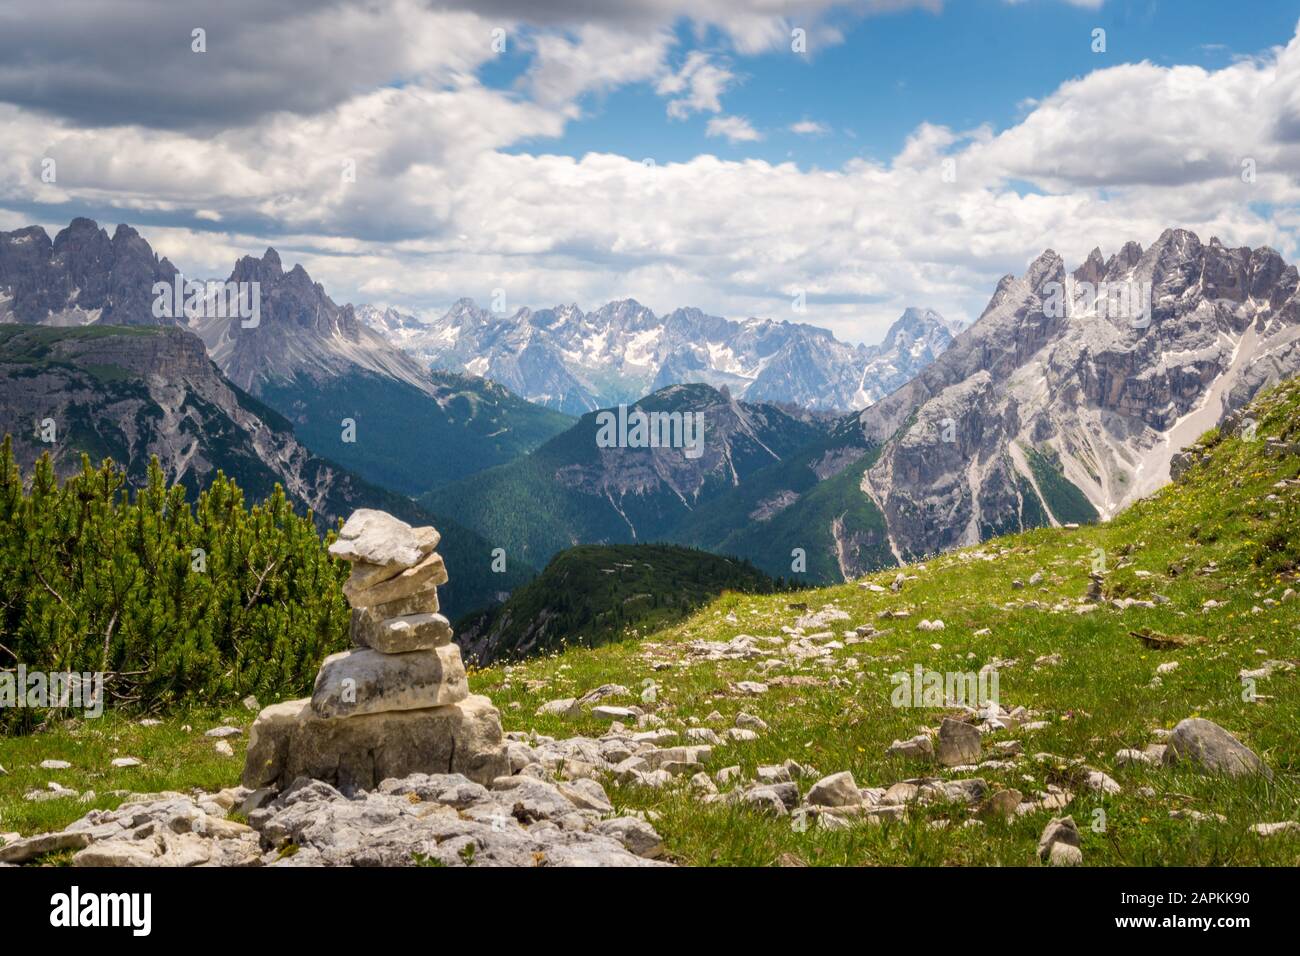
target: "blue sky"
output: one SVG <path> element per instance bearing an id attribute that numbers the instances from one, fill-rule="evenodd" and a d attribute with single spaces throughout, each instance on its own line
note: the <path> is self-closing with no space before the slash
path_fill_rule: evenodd
<path id="1" fill-rule="evenodd" d="M 843 43 L 811 43 L 808 56 L 791 56 L 784 48 L 751 56 L 737 55 L 716 27 L 701 37 L 688 21 L 675 24 L 680 47 L 673 61 L 679 66 L 690 50 L 703 49 L 726 59 L 739 77 L 725 97 L 726 113 L 746 116 L 765 138 L 732 145 L 704 134 L 709 114 L 673 121 L 664 116 L 663 99 L 645 84 L 582 97 L 583 119 L 568 126 L 562 138 L 537 137 L 512 148 L 521 152 L 550 152 L 577 157 L 589 152 L 611 152 L 663 162 L 683 161 L 704 152 L 833 169 L 854 156 L 887 161 L 921 121 L 963 129 L 987 123 L 1001 131 L 1023 116 L 1025 100 L 1045 97 L 1063 83 L 1106 65 L 1147 60 L 1158 65 L 1189 64 L 1218 70 L 1239 56 L 1253 56 L 1291 39 L 1300 13 L 1300 3 L 1261 1 L 1241 4 L 1195 0 L 1119 0 L 1093 10 L 1054 0 L 1009 4 L 1000 0 L 957 0 L 936 13 L 922 8 L 864 18 L 842 18 Z M 484 82 L 509 90 L 532 62 L 524 51 L 516 50 L 484 70 Z M 788 128 L 803 119 L 828 126 L 824 134 L 800 136 Z M 1106 29 L 1107 53 L 1092 52 L 1092 29 Z"/>
<path id="2" fill-rule="evenodd" d="M 190 276 L 226 276 L 237 257 L 275 246 L 286 265 L 301 262 L 336 300 L 438 314 L 463 295 L 485 302 L 500 288 L 513 306 L 598 305 L 631 296 L 662 313 L 687 304 L 732 318 L 755 316 L 816 323 L 851 341 L 875 342 L 906 306 L 931 307 L 954 319 L 976 319 L 1002 275 L 1018 272 L 1050 246 L 1074 266 L 1095 246 L 1108 255 L 1130 239 L 1145 246 L 1174 226 L 1236 246 L 1272 246 L 1294 261 L 1300 224 L 1300 3 L 1265 0 L 721 0 L 447 0 L 436 7 L 413 0 L 242 0 L 86 5 L 78 18 L 48 18 L 44 0 L 9 0 L 0 10 L 0 230 L 38 223 L 54 233 L 76 215 L 132 224 Z M 807 30 L 807 54 L 790 51 L 793 28 Z M 205 52 L 191 49 L 195 24 L 207 31 Z M 1095 28 L 1106 30 L 1106 53 L 1091 50 Z"/>

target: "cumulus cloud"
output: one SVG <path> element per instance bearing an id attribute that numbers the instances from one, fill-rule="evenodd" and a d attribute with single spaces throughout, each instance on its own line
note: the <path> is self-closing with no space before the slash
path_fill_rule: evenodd
<path id="1" fill-rule="evenodd" d="M 491 28 L 524 12 L 489 0 L 474 12 L 441 12 L 465 48 L 365 47 L 364 18 L 322 81 L 323 91 L 293 92 L 272 108 L 234 110 L 228 122 L 204 127 L 131 118 L 120 105 L 108 124 L 58 104 L 76 90 L 34 89 L 28 59 L 0 56 L 0 227 L 63 221 L 84 210 L 138 225 L 158 250 L 193 275 L 224 275 L 238 256 L 275 244 L 287 262 L 301 261 L 339 301 L 377 299 L 417 310 L 438 310 L 464 294 L 486 299 L 496 287 L 521 306 L 573 301 L 588 306 L 630 295 L 663 312 L 687 303 L 730 316 L 761 315 L 825 324 L 848 339 L 874 341 L 906 305 L 930 305 L 956 319 L 978 315 L 1001 273 L 1017 271 L 1049 245 L 1076 263 L 1096 244 L 1110 251 L 1131 238 L 1147 244 L 1168 226 L 1185 226 L 1234 244 L 1270 244 L 1293 256 L 1300 203 L 1300 42 L 1218 70 L 1136 63 L 1096 71 L 1037 98 L 1007 130 L 919 125 L 895 156 L 827 169 L 709 155 L 657 165 L 599 150 L 576 157 L 549 154 L 545 145 L 575 121 L 582 97 L 636 82 L 654 90 L 684 115 L 708 114 L 707 132 L 738 144 L 760 136 L 749 122 L 722 109 L 735 75 L 716 50 L 681 53 L 661 26 L 670 4 L 646 1 L 573 28 L 563 3 L 544 4 L 509 34 L 528 57 L 513 88 L 494 89 L 479 79 Z M 358 89 L 327 75 L 365 50 L 392 53 Z M 177 92 L 159 89 L 160 116 L 184 111 L 201 94 L 176 77 Z M 132 74 L 109 100 L 136 103 Z M 729 6 L 704 1 L 695 14 L 723 18 Z M 793 315 L 789 297 L 805 289 L 809 312 Z M 1249 184 L 1240 176 L 1242 159 L 1254 159 L 1259 175 Z M 55 182 L 42 181 L 42 159 L 58 163 Z M 402 6 L 418 30 L 427 8 Z M 780 4 L 754 3 L 755 23 Z M 408 74 L 405 83 L 373 79 Z"/>
<path id="2" fill-rule="evenodd" d="M 723 66 L 713 62 L 706 52 L 696 50 L 689 53 L 683 65 L 678 71 L 665 74 L 659 81 L 656 90 L 662 96 L 671 97 L 667 106 L 667 115 L 674 119 L 684 119 L 696 112 L 708 112 L 717 113 L 722 110 L 720 97 L 732 84 L 735 78 L 733 73 Z"/>
<path id="3" fill-rule="evenodd" d="M 789 125 L 788 129 L 795 134 L 805 136 L 814 136 L 823 135 L 829 132 L 829 128 L 826 124 L 816 121 L 805 119 Z"/>
<path id="4" fill-rule="evenodd" d="M 751 124 L 746 118 L 738 116 L 723 116 L 710 119 L 706 128 L 706 135 L 710 137 L 724 137 L 733 144 L 743 142 L 755 142 L 761 140 L 762 136 Z"/>

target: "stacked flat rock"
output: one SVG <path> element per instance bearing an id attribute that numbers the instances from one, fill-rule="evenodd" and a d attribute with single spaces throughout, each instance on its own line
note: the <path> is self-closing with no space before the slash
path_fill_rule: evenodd
<path id="1" fill-rule="evenodd" d="M 243 785 L 285 787 L 300 775 L 324 780 L 343 789 L 371 789 L 384 779 L 414 773 L 461 773 L 484 785 L 508 771 L 498 712 L 486 697 L 469 695 L 465 669 L 448 620 L 439 611 L 437 588 L 449 579 L 442 559 L 435 551 L 440 537 L 433 527 L 414 528 L 382 511 L 363 509 L 353 513 L 328 551 L 352 564 L 352 571 L 342 590 L 352 609 L 350 628 L 354 649 L 326 657 L 318 674 L 312 697 L 264 708 L 251 730 Z"/>

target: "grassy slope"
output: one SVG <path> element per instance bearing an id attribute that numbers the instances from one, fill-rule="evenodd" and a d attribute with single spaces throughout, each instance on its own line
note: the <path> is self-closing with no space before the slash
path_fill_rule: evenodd
<path id="1" fill-rule="evenodd" d="M 726 590 L 762 593 L 774 590 L 774 581 L 748 563 L 674 545 L 583 545 L 559 553 L 538 577 L 514 593 L 504 605 L 457 623 L 457 633 L 477 647 L 480 640 L 487 645 L 487 659 L 516 657 L 577 646 L 591 647 L 646 633 L 675 622 Z"/>
<path id="2" fill-rule="evenodd" d="M 616 644 L 475 672 L 470 685 L 498 703 L 506 727 L 559 735 L 601 732 L 596 719 L 532 716 L 539 704 L 614 680 L 636 690 L 647 676 L 659 683 L 657 712 L 671 726 L 688 726 L 717 709 L 728 726 L 741 709 L 759 715 L 771 726 L 758 740 L 716 749 L 707 769 L 738 763 L 751 776 L 756 765 L 793 758 L 827 773 L 851 769 L 860 786 L 883 785 L 934 771 L 926 764 L 883 755 L 888 743 L 939 723 L 942 711 L 891 708 L 889 674 L 918 664 L 939 671 L 972 671 L 997 658 L 1017 661 L 1001 667 L 1001 702 L 1036 709 L 1049 726 L 1038 732 L 1019 731 L 1026 754 L 1051 753 L 1045 762 L 1022 758 L 1014 769 L 980 771 L 991 784 L 1033 792 L 1052 782 L 1070 786 L 1087 864 L 1297 865 L 1300 840 L 1291 834 L 1263 840 L 1247 830 L 1251 823 L 1296 818 L 1300 760 L 1300 669 L 1261 680 L 1256 702 L 1243 702 L 1238 670 L 1296 657 L 1300 602 L 1268 604 L 1295 583 L 1300 562 L 1300 505 L 1297 486 L 1275 491 L 1275 482 L 1300 475 L 1300 458 L 1267 459 L 1260 443 L 1221 438 L 1209 463 L 1108 523 L 1074 530 L 1041 529 L 952 553 L 907 570 L 916 577 L 899 594 L 870 592 L 852 583 L 798 595 L 724 596 L 684 622 L 636 643 Z M 982 827 L 930 829 L 926 821 L 943 816 L 960 823 L 966 811 L 935 806 L 920 809 L 906 823 L 798 833 L 786 822 L 719 805 L 703 805 L 684 790 L 646 791 L 609 786 L 616 804 L 653 810 L 673 858 L 691 864 L 1031 864 L 1048 811 Z M 851 615 L 836 630 L 876 621 L 886 634 L 834 652 L 833 666 L 797 665 L 773 672 L 809 682 L 777 686 L 758 698 L 738 697 L 729 685 L 756 676 L 751 662 L 692 663 L 684 645 L 696 639 L 725 640 L 739 633 L 777 634 L 796 617 L 791 601 L 836 605 Z M 1186 769 L 1116 767 L 1114 751 L 1149 743 L 1151 728 L 1169 728 L 1191 714 L 1210 718 L 1237 734 L 1274 768 L 1276 781 L 1226 781 Z M 88 764 L 72 731 L 60 729 L 0 750 L 11 776 L 0 778 L 0 825 L 26 832 L 76 818 L 85 807 L 24 804 L 17 795 L 47 778 L 78 786 L 76 777 L 30 770 L 39 759 L 53 755 Z M 1085 615 L 1047 610 L 1059 601 L 1079 601 L 1097 548 L 1108 554 L 1110 596 L 1164 594 L 1171 602 L 1155 609 L 1101 610 Z M 1300 428 L 1300 386 L 1293 382 L 1256 409 L 1260 438 Z M 1077 788 L 1070 758 L 1080 758 L 1117 779 L 1124 792 L 1104 798 Z M 1172 651 L 1152 651 L 1128 634 L 1137 627 L 1205 636 L 1207 643 Z M 150 786 L 212 785 L 208 768 L 181 766 Z M 1225 814 L 1227 822 L 1173 819 L 1171 808 Z M 1010 582 L 1038 571 L 1044 571 L 1042 586 L 1014 591 Z M 1158 663 L 1177 660 L 1180 668 L 1150 687 Z M 911 618 L 877 622 L 878 611 L 910 607 Z M 944 632 L 918 633 L 916 620 L 943 618 Z M 1034 667 L 1035 657 L 1059 652 L 1061 665 Z M 106 724 L 80 726 L 77 735 L 112 733 Z M 1098 809 L 1106 812 L 1105 832 L 1090 829 Z M 884 585 L 897 573 L 891 569 L 868 578 Z M 238 762 L 230 763 L 226 784 L 238 778 Z M 175 734 L 174 728 L 156 728 L 160 740 Z M 674 662 L 670 669 L 652 670 L 655 661 Z M 1224 606 L 1201 610 L 1211 597 Z"/>

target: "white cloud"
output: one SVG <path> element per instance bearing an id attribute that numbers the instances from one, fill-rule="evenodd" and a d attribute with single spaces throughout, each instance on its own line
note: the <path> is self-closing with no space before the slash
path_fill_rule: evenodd
<path id="1" fill-rule="evenodd" d="M 549 104 L 566 103 L 589 91 L 604 92 L 626 84 L 651 81 L 662 75 L 665 69 L 665 58 L 674 41 L 671 32 L 665 29 L 652 31 L 632 42 L 625 32 L 600 25 L 583 25 L 572 37 L 559 34 L 542 34 L 534 43 L 536 58 L 528 77 L 529 87 L 539 101 Z"/>
<path id="2" fill-rule="evenodd" d="M 762 136 L 751 124 L 746 118 L 738 116 L 723 116 L 710 119 L 706 128 L 706 135 L 710 137 L 724 137 L 733 144 L 743 142 L 753 142 L 761 140 Z"/>
<path id="3" fill-rule="evenodd" d="M 712 62 L 708 54 L 702 51 L 696 50 L 689 53 L 681 69 L 674 73 L 666 73 L 658 82 L 656 90 L 661 96 L 673 97 L 667 104 L 667 115 L 674 119 L 684 119 L 695 112 L 707 112 L 718 113 L 722 109 L 720 97 L 731 85 L 735 78 L 733 73 L 725 67 Z"/>
<path id="4" fill-rule="evenodd" d="M 826 124 L 816 121 L 805 119 L 789 125 L 788 129 L 792 132 L 798 135 L 809 136 L 819 136 L 828 133 L 830 129 Z"/>
<path id="5" fill-rule="evenodd" d="M 736 142 L 752 141 L 759 133 L 742 117 L 723 114 L 721 97 L 734 81 L 730 68 L 698 50 L 672 72 L 661 65 L 676 49 L 654 28 L 610 25 L 534 37 L 535 58 L 517 90 L 504 91 L 482 86 L 472 69 L 454 69 L 396 86 L 367 87 L 313 110 L 264 112 L 218 129 L 153 128 L 138 122 L 95 127 L 19 105 L 0 105 L 0 223 L 7 228 L 64 215 L 64 208 L 113 208 L 182 268 L 193 275 L 224 275 L 238 256 L 275 244 L 287 263 L 301 261 L 339 302 L 375 296 L 412 310 L 436 310 L 467 294 L 483 299 L 503 287 L 512 303 L 538 305 L 574 300 L 587 307 L 628 294 L 663 312 L 688 303 L 729 316 L 766 315 L 825 324 L 849 339 L 873 341 L 907 305 L 931 305 L 953 318 L 974 318 L 999 278 L 1050 246 L 1076 263 L 1096 244 L 1110 252 L 1131 238 L 1148 244 L 1167 226 L 1184 226 L 1232 244 L 1270 244 L 1294 256 L 1300 205 L 1300 43 L 1214 71 L 1139 63 L 1099 70 L 1041 97 L 1006 131 L 920 124 L 897 154 L 883 163 L 857 159 L 832 170 L 704 155 L 648 168 L 636 158 L 594 151 L 578 159 L 544 152 L 572 120 L 579 97 L 630 82 L 650 82 L 686 115 L 709 114 L 708 133 Z M 791 314 L 789 289 L 807 289 L 809 313 Z M 1241 159 L 1255 158 L 1259 179 L 1248 185 L 1239 176 Z M 57 183 L 40 181 L 41 159 L 58 159 Z M 489 5 L 470 37 L 501 12 Z M 355 183 L 340 175 L 345 160 L 355 162 Z M 955 182 L 942 177 L 944 159 L 954 160 Z"/>

